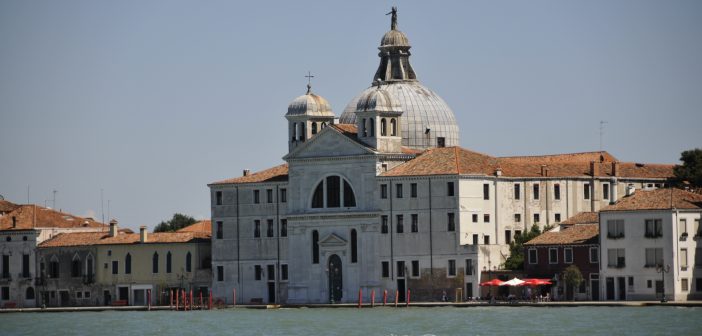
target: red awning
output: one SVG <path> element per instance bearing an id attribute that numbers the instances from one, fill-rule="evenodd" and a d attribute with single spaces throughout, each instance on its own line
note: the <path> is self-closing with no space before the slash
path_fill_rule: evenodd
<path id="1" fill-rule="evenodd" d="M 499 286 L 504 282 L 498 279 L 492 279 L 492 280 L 481 283 L 480 282 L 480 286 Z"/>

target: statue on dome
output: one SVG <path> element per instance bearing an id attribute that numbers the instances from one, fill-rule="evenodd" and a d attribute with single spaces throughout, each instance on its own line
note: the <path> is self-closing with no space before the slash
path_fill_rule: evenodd
<path id="1" fill-rule="evenodd" d="M 396 6 L 392 6 L 392 8 L 391 12 L 390 12 L 385 15 L 391 15 L 391 30 L 396 30 L 397 24 L 397 10 Z"/>

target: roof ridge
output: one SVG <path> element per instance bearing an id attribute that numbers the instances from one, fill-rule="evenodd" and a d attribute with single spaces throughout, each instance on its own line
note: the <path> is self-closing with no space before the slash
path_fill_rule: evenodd
<path id="1" fill-rule="evenodd" d="M 582 152 L 562 153 L 551 154 L 533 155 L 525 155 L 505 156 L 501 156 L 496 158 L 520 158 L 541 157 L 551 157 L 555 156 L 572 155 L 593 154 L 600 154 L 604 153 L 608 154 L 613 157 L 615 157 L 608 152 L 603 150 L 604 151 L 586 151 Z"/>

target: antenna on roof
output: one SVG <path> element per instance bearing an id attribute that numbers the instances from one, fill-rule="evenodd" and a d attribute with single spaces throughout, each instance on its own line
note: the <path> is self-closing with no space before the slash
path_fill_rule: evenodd
<path id="1" fill-rule="evenodd" d="M 603 141 L 604 129 L 604 125 L 608 123 L 607 121 L 600 120 L 599 125 L 599 150 L 602 151 L 603 149 Z"/>
<path id="2" fill-rule="evenodd" d="M 53 196 L 52 205 L 53 209 L 56 209 L 56 198 L 57 190 L 53 190 Z"/>
<path id="3" fill-rule="evenodd" d="M 101 202 L 101 223 L 105 223 L 104 208 L 103 190 L 103 189 L 100 190 Z"/>

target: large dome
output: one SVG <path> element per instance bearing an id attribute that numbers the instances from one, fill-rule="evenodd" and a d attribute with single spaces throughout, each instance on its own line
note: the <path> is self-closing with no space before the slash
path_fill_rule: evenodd
<path id="1" fill-rule="evenodd" d="M 297 97 L 289 104 L 286 116 L 298 116 L 302 115 L 311 116 L 334 116 L 330 105 L 327 100 L 320 96 L 314 94 L 309 91 L 304 95 Z"/>
<path id="2" fill-rule="evenodd" d="M 390 92 L 402 109 L 401 125 L 402 146 L 418 149 L 424 149 L 437 146 L 437 138 L 445 138 L 445 146 L 459 146 L 459 130 L 453 113 L 444 100 L 431 90 L 416 81 L 407 81 L 405 82 L 398 82 L 382 85 L 383 89 Z M 356 124 L 356 112 L 359 99 L 368 95 L 373 90 L 377 90 L 377 86 L 371 86 L 352 99 L 345 108 L 340 118 L 340 123 L 351 124 Z"/>

